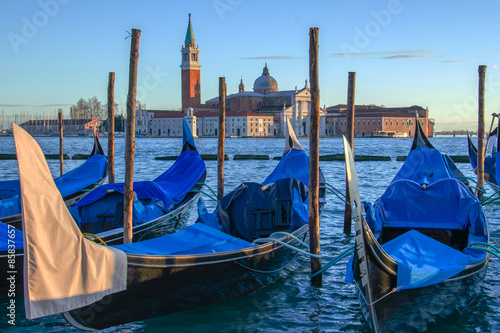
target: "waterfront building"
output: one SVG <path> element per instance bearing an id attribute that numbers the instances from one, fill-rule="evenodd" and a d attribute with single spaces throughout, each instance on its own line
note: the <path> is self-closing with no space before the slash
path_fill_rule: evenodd
<path id="1" fill-rule="evenodd" d="M 389 108 L 372 105 L 356 105 L 355 110 L 354 133 L 355 137 L 389 136 L 402 137 L 414 137 L 414 128 L 415 114 L 418 113 L 422 127 L 427 137 L 432 137 L 434 132 L 434 119 L 429 118 L 429 110 L 420 106 L 400 107 L 395 107 Z M 347 126 L 346 117 L 346 111 L 347 107 L 344 103 L 326 108 L 326 119 L 328 131 L 335 137 L 340 137 L 346 133 Z"/>
<path id="2" fill-rule="evenodd" d="M 92 114 L 92 119 L 63 119 L 63 134 L 66 135 L 93 134 L 94 129 L 98 129 L 101 125 L 101 121 L 97 119 L 96 120 Z M 47 119 L 45 120 L 30 120 L 20 124 L 22 128 L 32 135 L 49 135 L 53 133 L 59 133 L 59 120 Z"/>

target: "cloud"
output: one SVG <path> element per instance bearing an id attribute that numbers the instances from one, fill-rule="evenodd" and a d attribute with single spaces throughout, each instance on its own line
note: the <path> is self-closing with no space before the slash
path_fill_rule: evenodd
<path id="1" fill-rule="evenodd" d="M 306 57 L 302 57 L 286 56 L 258 56 L 254 57 L 243 57 L 238 59 L 253 60 L 281 60 L 300 59 L 307 59 Z"/>
<path id="2" fill-rule="evenodd" d="M 453 63 L 469 62 L 473 61 L 471 60 L 444 60 L 440 62 Z"/>
<path id="3" fill-rule="evenodd" d="M 495 52 L 500 51 L 500 48 L 495 48 L 493 49 L 481 49 L 475 50 L 478 52 Z"/>
<path id="4" fill-rule="evenodd" d="M 492 66 L 490 66 L 487 68 L 494 69 L 500 69 L 500 66 L 496 65 Z"/>
<path id="5" fill-rule="evenodd" d="M 0 104 L 0 107 L 27 107 L 30 105 L 16 104 Z"/>
<path id="6" fill-rule="evenodd" d="M 370 57 L 382 57 L 387 58 L 391 56 L 410 56 L 415 57 L 433 54 L 437 52 L 433 50 L 423 49 L 407 49 L 405 50 L 388 50 L 384 51 L 364 52 L 335 53 L 334 53 L 329 56 L 334 58 L 347 56 Z"/>
<path id="7" fill-rule="evenodd" d="M 47 105 L 36 105 L 36 107 L 50 107 L 65 106 L 71 106 L 74 104 L 49 104 Z"/>
<path id="8" fill-rule="evenodd" d="M 414 54 L 400 54 L 398 55 L 386 56 L 382 59 L 393 60 L 409 59 L 418 58 L 431 58 L 442 57 L 438 55 L 434 55 Z"/>

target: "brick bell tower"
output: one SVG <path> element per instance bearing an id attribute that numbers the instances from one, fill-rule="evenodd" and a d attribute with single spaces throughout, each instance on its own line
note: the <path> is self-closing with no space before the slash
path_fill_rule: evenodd
<path id="1" fill-rule="evenodd" d="M 184 46 L 181 50 L 182 55 L 181 72 L 182 94 L 182 106 L 183 112 L 186 112 L 186 108 L 201 105 L 200 69 L 199 56 L 199 48 L 197 47 L 191 23 L 191 14 L 189 14 L 189 21 Z"/>

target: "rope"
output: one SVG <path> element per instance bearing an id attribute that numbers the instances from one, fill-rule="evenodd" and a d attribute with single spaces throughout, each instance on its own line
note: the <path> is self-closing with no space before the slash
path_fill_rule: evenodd
<path id="1" fill-rule="evenodd" d="M 315 258 L 319 259 L 323 257 L 320 255 L 313 254 L 293 246 L 287 243 L 275 238 L 271 238 L 271 236 L 267 237 L 269 238 L 260 238 L 253 241 L 253 243 L 262 243 L 275 242 L 279 244 L 296 252 Z"/>
<path id="2" fill-rule="evenodd" d="M 496 191 L 496 192 L 492 194 L 492 195 L 487 198 L 483 200 L 483 206 L 494 202 L 500 200 L 500 191 Z M 492 198 L 496 195 L 499 196 L 496 198 Z"/>
<path id="3" fill-rule="evenodd" d="M 192 190 L 188 192 L 195 193 L 201 193 L 205 195 L 212 200 L 216 202 L 217 202 L 217 199 L 216 199 L 209 194 L 200 190 Z"/>
<path id="4" fill-rule="evenodd" d="M 107 244 L 99 237 L 91 233 L 82 233 L 83 237 L 95 243 L 97 243 L 96 240 L 97 240 L 104 245 L 107 246 Z"/>
<path id="5" fill-rule="evenodd" d="M 319 185 L 326 185 L 326 188 L 328 192 L 333 194 L 338 198 L 346 204 L 349 205 L 351 204 L 345 200 L 345 195 L 339 190 L 330 184 L 326 183 L 322 183 Z"/>
<path id="6" fill-rule="evenodd" d="M 484 194 L 487 192 L 483 189 L 481 189 L 475 186 L 471 185 L 467 185 L 467 187 L 471 189 L 476 189 L 474 190 L 479 191 L 483 193 Z"/>
<path id="7" fill-rule="evenodd" d="M 350 247 L 340 254 L 327 264 L 320 270 L 314 273 L 315 274 L 310 274 L 311 279 L 312 278 L 324 272 L 332 266 L 339 262 L 340 260 L 353 253 L 354 253 L 355 246 L 352 246 Z"/>
<path id="8" fill-rule="evenodd" d="M 214 191 L 208 184 L 202 182 L 198 182 L 194 185 L 201 185 L 207 187 L 212 193 L 216 198 L 217 196 L 217 195 Z"/>
<path id="9" fill-rule="evenodd" d="M 468 247 L 470 248 L 482 250 L 489 253 L 494 255 L 499 258 L 500 258 L 500 249 L 495 246 L 492 244 L 487 243 L 483 242 L 477 242 L 470 244 Z"/>

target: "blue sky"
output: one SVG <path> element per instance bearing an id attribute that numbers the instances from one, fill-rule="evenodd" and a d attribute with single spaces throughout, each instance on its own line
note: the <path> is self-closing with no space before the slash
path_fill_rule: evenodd
<path id="1" fill-rule="evenodd" d="M 489 125 L 489 114 L 500 111 L 500 43 L 498 38 L 500 5 L 498 1 L 361 0 L 357 1 L 287 1 L 235 0 L 145 1 L 48 0 L 32 1 L 0 0 L 3 9 L 0 15 L 0 109 L 7 114 L 26 112 L 38 114 L 61 107 L 69 115 L 69 107 L 82 97 L 86 99 L 94 96 L 106 103 L 108 72 L 116 72 L 115 95 L 118 103 L 124 110 L 128 84 L 128 71 L 130 39 L 124 39 L 132 28 L 141 29 L 138 85 L 138 99 L 152 109 L 179 109 L 181 104 L 180 77 L 181 48 L 186 34 L 188 13 L 192 13 L 192 22 L 196 41 L 200 48 L 202 101 L 218 96 L 218 77 L 225 75 L 229 93 L 236 93 L 241 77 L 249 91 L 267 61 L 272 76 L 277 80 L 280 91 L 303 87 L 308 75 L 309 27 L 319 27 L 319 58 L 321 104 L 329 106 L 346 102 L 348 71 L 357 72 L 356 104 L 372 104 L 390 106 L 405 106 L 418 105 L 429 108 L 431 117 L 436 119 L 436 130 L 477 128 L 477 109 L 478 65 L 487 65 L 486 119 Z"/>

